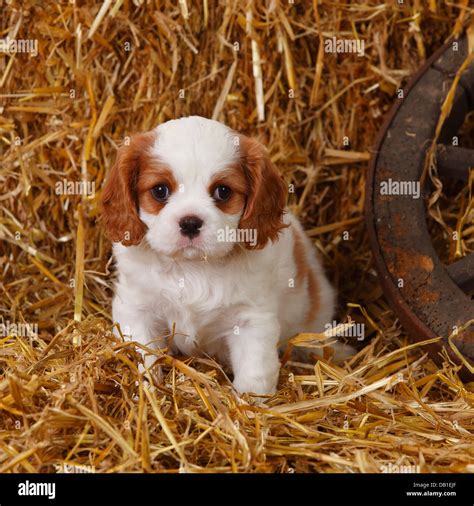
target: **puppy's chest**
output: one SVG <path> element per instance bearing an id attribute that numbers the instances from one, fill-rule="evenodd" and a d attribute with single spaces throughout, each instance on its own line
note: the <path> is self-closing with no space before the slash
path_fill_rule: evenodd
<path id="1" fill-rule="evenodd" d="M 179 270 L 173 272 L 163 273 L 159 275 L 160 280 L 155 286 L 159 287 L 154 296 L 154 301 L 152 309 L 159 320 L 165 323 L 170 331 L 174 326 L 175 333 L 174 342 L 175 347 L 187 354 L 198 354 L 198 349 L 212 351 L 222 337 L 226 335 L 231 327 L 230 322 L 234 317 L 236 305 L 241 298 L 240 293 L 241 287 L 224 275 L 218 276 L 198 270 L 184 272 Z"/>
<path id="2" fill-rule="evenodd" d="M 224 271 L 203 268 L 197 269 L 186 269 L 174 268 L 166 270 L 154 270 L 148 279 L 141 280 L 149 287 L 153 285 L 153 305 L 155 310 L 165 316 L 175 316 L 199 318 L 206 322 L 220 314 L 225 308 L 239 301 L 245 294 L 245 282 L 239 283 L 237 278 L 231 276 Z"/>

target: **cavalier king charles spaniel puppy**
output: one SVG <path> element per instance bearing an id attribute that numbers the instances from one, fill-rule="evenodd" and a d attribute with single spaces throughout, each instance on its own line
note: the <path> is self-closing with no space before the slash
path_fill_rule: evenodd
<path id="1" fill-rule="evenodd" d="M 278 345 L 280 340 L 302 332 L 320 332 L 332 319 L 336 295 L 325 276 L 313 246 L 295 216 L 285 209 L 287 187 L 261 144 L 256 140 L 237 133 L 221 123 L 200 117 L 194 116 L 166 122 L 149 132 L 133 136 L 128 144 L 120 148 L 101 197 L 102 219 L 108 236 L 112 241 L 118 276 L 112 307 L 113 318 L 125 335 L 152 348 L 168 346 L 173 351 L 196 356 L 210 355 L 231 366 L 234 377 L 233 384 L 237 391 L 270 394 L 275 392 L 280 368 Z M 335 359 L 345 358 L 352 350 L 350 346 L 335 342 Z M 147 354 L 145 364 L 150 365 L 156 357 Z"/>

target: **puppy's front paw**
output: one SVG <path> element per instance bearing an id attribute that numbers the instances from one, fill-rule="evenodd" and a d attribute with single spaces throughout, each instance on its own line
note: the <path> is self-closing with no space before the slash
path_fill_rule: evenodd
<path id="1" fill-rule="evenodd" d="M 144 363 L 138 363 L 138 371 L 142 377 L 146 388 L 151 391 L 155 391 L 156 389 L 153 383 L 161 384 L 163 381 L 163 376 L 161 368 L 161 365 L 155 365 L 157 358 L 155 355 L 145 355 L 144 359 Z"/>
<path id="2" fill-rule="evenodd" d="M 278 374 L 279 373 L 265 376 L 261 375 L 240 375 L 236 376 L 233 382 L 233 387 L 240 393 L 251 393 L 265 395 L 271 395 L 275 393 L 278 380 Z"/>

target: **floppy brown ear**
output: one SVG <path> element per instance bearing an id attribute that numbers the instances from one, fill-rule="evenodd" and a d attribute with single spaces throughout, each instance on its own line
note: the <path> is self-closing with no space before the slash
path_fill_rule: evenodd
<path id="1" fill-rule="evenodd" d="M 155 139 L 154 131 L 141 134 L 137 134 L 130 139 L 130 143 L 119 148 L 116 160 L 105 183 L 100 202 L 101 215 L 107 237 L 115 242 L 120 242 L 126 246 L 139 244 L 145 235 L 147 227 L 140 219 L 138 213 L 138 203 L 137 184 L 140 168 L 146 162 L 149 150 Z"/>
<path id="2" fill-rule="evenodd" d="M 239 139 L 241 163 L 247 178 L 248 189 L 249 189 L 245 208 L 238 228 L 256 230 L 257 241 L 255 245 L 246 244 L 247 249 L 262 249 L 270 239 L 273 242 L 277 240 L 279 232 L 288 226 L 282 222 L 287 194 L 287 187 L 282 177 L 275 168 L 262 144 L 255 139 L 242 136 Z"/>

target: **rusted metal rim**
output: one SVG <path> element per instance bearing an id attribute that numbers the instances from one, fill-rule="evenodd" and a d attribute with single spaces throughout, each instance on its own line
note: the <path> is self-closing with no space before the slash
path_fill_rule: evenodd
<path id="1" fill-rule="evenodd" d="M 400 321 L 412 338 L 418 342 L 441 335 L 444 339 L 426 347 L 437 364 L 442 361 L 440 352 L 444 346 L 455 363 L 460 361 L 447 342 L 447 337 L 474 317 L 474 302 L 469 294 L 474 282 L 474 258 L 470 255 L 447 267 L 442 264 L 433 247 L 427 226 L 425 197 L 430 189 L 418 187 L 420 192 L 417 199 L 417 187 L 423 171 L 427 149 L 431 146 L 442 105 L 457 72 L 468 54 L 467 37 L 456 40 L 452 39 L 431 56 L 414 77 L 390 111 L 376 140 L 373 157 L 369 165 L 366 192 L 366 223 L 376 268 L 388 300 Z M 474 109 L 474 64 L 463 73 L 457 89 L 451 114 L 445 122 L 438 141 L 445 146 L 439 148 L 438 169 L 448 177 L 464 179 L 469 168 L 473 166 L 474 152 L 451 144 L 467 112 Z M 453 338 L 453 342 L 467 361 L 474 365 L 474 328 L 470 326 Z M 464 366 L 461 372 L 463 379 L 471 381 L 474 377 Z"/>

